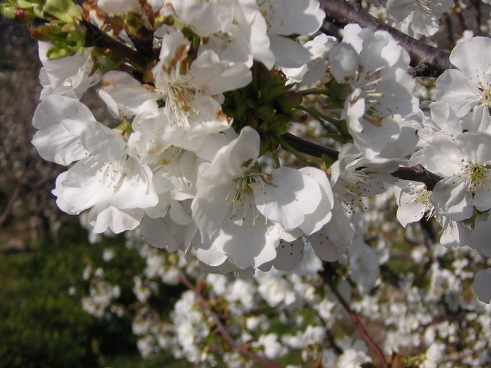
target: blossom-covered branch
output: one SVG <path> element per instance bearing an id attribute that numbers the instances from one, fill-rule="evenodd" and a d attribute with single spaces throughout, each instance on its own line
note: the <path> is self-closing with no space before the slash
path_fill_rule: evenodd
<path id="1" fill-rule="evenodd" d="M 416 165 L 412 166 L 401 166 L 390 174 L 396 178 L 411 181 L 424 183 L 429 190 L 432 190 L 437 183 L 442 179 L 441 177 L 428 171 L 421 165 Z M 300 152 L 320 158 L 328 158 L 333 160 L 337 160 L 339 156 L 339 152 L 331 148 L 320 145 L 295 136 L 291 134 L 288 134 L 283 137 Z"/>
<path id="2" fill-rule="evenodd" d="M 83 21 L 82 23 L 86 29 L 85 40 L 85 47 L 95 47 L 103 49 L 108 49 L 120 57 L 129 61 L 133 65 L 137 67 L 141 70 L 144 70 L 154 59 L 154 55 L 147 55 L 140 52 L 109 36 L 109 35 L 93 24 L 87 21 Z"/>
<path id="3" fill-rule="evenodd" d="M 179 278 L 183 285 L 184 285 L 195 293 L 201 305 L 212 320 L 215 325 L 218 332 L 231 349 L 237 352 L 245 358 L 253 362 L 263 368 L 282 368 L 282 366 L 272 361 L 253 352 L 248 346 L 235 342 L 233 338 L 219 317 L 213 311 L 207 299 L 205 298 L 200 290 L 200 285 L 193 286 L 191 282 L 186 275 L 181 273 Z"/>
<path id="4" fill-rule="evenodd" d="M 371 201 L 389 193 L 397 198 L 397 218 L 402 226 L 432 218 L 441 225 L 441 244 L 470 246 L 485 256 L 491 256 L 489 247 L 491 199 L 491 39 L 466 35 L 449 55 L 379 23 L 374 18 L 343 1 L 296 0 L 162 1 L 96 0 L 83 15 L 79 6 L 67 0 L 36 2 L 10 0 L 2 9 L 15 18 L 21 9 L 24 18 L 46 20 L 34 33 L 40 41 L 42 94 L 32 122 L 36 130 L 32 143 L 44 159 L 65 166 L 52 192 L 60 209 L 75 216 L 84 213 L 94 233 L 137 231 L 145 242 L 155 247 L 192 254 L 213 271 L 248 275 L 271 270 L 291 271 L 300 265 L 308 249 L 323 261 L 349 263 L 357 282 L 369 291 L 376 285 L 380 260 L 374 247 L 366 243 L 367 227 L 362 215 Z M 450 0 L 405 2 L 387 0 L 387 13 L 394 25 L 416 36 L 436 34 L 440 17 L 451 8 Z M 81 99 L 88 90 L 95 90 L 116 124 L 109 126 L 97 118 Z M 411 63 L 425 63 L 440 76 L 437 80 L 413 78 Z M 476 276 L 475 287 L 483 301 L 491 301 L 491 293 L 484 287 L 491 276 L 491 271 L 483 271 Z M 341 39 L 320 32 L 327 14 L 332 20 L 343 26 Z M 305 153 L 324 160 L 305 160 Z M 303 139 L 325 143 L 327 148 Z"/>
<path id="5" fill-rule="evenodd" d="M 390 33 L 399 44 L 406 49 L 411 56 L 412 65 L 416 68 L 417 75 L 439 75 L 445 70 L 450 68 L 449 55 L 448 51 L 434 47 L 428 45 L 422 41 L 413 38 L 388 25 L 382 23 L 372 16 L 364 11 L 361 7 L 350 4 L 343 0 L 319 0 L 326 12 L 327 20 L 341 27 L 349 23 L 357 23 L 364 27 L 370 27 L 376 29 L 384 30 Z"/>
<path id="6" fill-rule="evenodd" d="M 322 277 L 329 289 L 335 296 L 347 314 L 348 314 L 360 337 L 367 345 L 370 351 L 373 355 L 378 360 L 380 368 L 388 368 L 388 364 L 383 351 L 377 343 L 373 339 L 368 332 L 363 322 L 360 317 L 350 306 L 348 302 L 339 291 L 333 278 L 335 273 L 331 265 L 325 263 L 324 269 L 321 273 Z"/>

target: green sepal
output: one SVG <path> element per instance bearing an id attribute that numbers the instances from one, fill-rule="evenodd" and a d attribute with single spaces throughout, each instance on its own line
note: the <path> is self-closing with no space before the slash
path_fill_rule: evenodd
<path id="1" fill-rule="evenodd" d="M 54 46 L 48 50 L 47 55 L 48 59 L 51 60 L 55 60 L 64 58 L 73 55 L 73 51 L 68 48 L 64 47 L 60 47 Z"/>
<path id="2" fill-rule="evenodd" d="M 74 55 L 84 49 L 85 45 L 85 29 L 79 25 L 62 23 L 60 22 L 53 21 L 47 25 L 35 28 L 31 30 L 31 34 L 34 39 L 51 43 L 52 45 L 47 55 L 50 60 L 58 59 Z"/>
<path id="3" fill-rule="evenodd" d="M 6 3 L 2 3 L 1 5 L 0 3 L 0 16 L 1 16 L 8 19 L 14 20 L 16 17 L 17 13 L 17 9 L 13 6 L 10 4 Z"/>
<path id="4" fill-rule="evenodd" d="M 47 0 L 43 8 L 44 12 L 58 19 L 67 23 L 72 23 L 76 20 L 81 20 L 82 16 L 81 8 L 71 0 Z"/>

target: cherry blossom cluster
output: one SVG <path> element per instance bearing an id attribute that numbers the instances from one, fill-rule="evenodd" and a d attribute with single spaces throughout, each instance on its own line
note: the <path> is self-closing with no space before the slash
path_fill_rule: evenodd
<path id="1" fill-rule="evenodd" d="M 143 238 L 152 245 L 170 250 L 196 248 L 198 257 L 211 266 L 253 268 L 272 263 L 277 257 L 278 244 L 284 239 L 289 242 L 318 232 L 332 217 L 333 193 L 326 173 L 314 167 L 296 168 L 276 165 L 268 170 L 262 161 L 268 153 L 257 130 L 249 126 L 240 127 L 224 109 L 230 94 L 262 79 L 252 77 L 259 69 L 272 74 L 274 69 L 301 67 L 311 59 L 309 50 L 290 36 L 314 34 L 321 26 L 325 15 L 317 1 L 290 1 L 287 7 L 273 2 L 230 1 L 200 2 L 167 1 L 159 5 L 160 26 L 155 28 L 152 43 L 161 50 L 154 66 L 139 80 L 132 73 L 113 70 L 104 73 L 94 70 L 93 52 L 89 48 L 72 56 L 54 60 L 50 59 L 51 43 L 40 43 L 40 56 L 43 66 L 41 77 L 44 88 L 33 122 L 37 130 L 33 143 L 43 158 L 70 167 L 57 178 L 54 192 L 60 209 L 70 214 L 88 213 L 89 222 L 97 234 L 110 230 L 117 233 L 140 228 Z M 78 99 L 93 85 L 118 124 L 113 130 L 97 120 L 89 109 Z M 96 7 L 108 17 L 142 10 L 138 2 L 101 1 Z M 264 96 L 264 107 L 288 97 L 289 89 L 280 84 L 275 96 Z M 267 89 L 259 89 L 256 93 L 267 93 Z M 291 109 L 287 100 L 285 110 Z"/>
<path id="2" fill-rule="evenodd" d="M 399 192 L 397 217 L 402 225 L 433 219 L 441 226 L 441 244 L 473 247 L 484 256 L 490 256 L 491 152 L 491 39 L 469 35 L 458 42 L 449 59 L 454 68 L 443 71 L 432 87 L 416 79 L 409 48 L 390 32 L 348 23 L 334 36 L 323 32 L 328 6 L 322 0 L 178 0 L 142 1 L 101 0 L 84 2 L 82 6 L 66 0 L 54 0 L 33 4 L 10 0 L 2 4 L 2 13 L 35 24 L 43 20 L 32 32 L 39 41 L 42 93 L 32 124 L 37 129 L 32 142 L 43 159 L 68 167 L 57 179 L 53 194 L 60 209 L 71 215 L 84 215 L 95 233 L 138 231 L 146 243 L 158 248 L 192 254 L 211 271 L 250 273 L 292 270 L 300 264 L 307 249 L 312 249 L 323 262 L 347 261 L 373 272 L 351 277 L 368 290 L 377 279 L 376 253 L 366 242 L 363 214 L 369 198 L 395 189 Z M 404 31 L 416 37 L 431 36 L 437 31 L 440 17 L 451 8 L 450 1 L 387 1 L 385 17 Z M 491 301 L 491 270 L 478 272 L 474 286 L 482 302 Z M 97 118 L 84 102 L 84 96 L 95 91 L 111 118 Z M 433 97 L 429 104 L 424 93 Z M 317 124 L 313 135 L 308 129 Z"/>

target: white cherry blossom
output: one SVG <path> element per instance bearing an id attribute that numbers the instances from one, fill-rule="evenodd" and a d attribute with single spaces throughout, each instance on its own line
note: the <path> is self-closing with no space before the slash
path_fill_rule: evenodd
<path id="1" fill-rule="evenodd" d="M 465 40 L 457 44 L 450 56 L 450 62 L 457 68 L 447 70 L 438 78 L 436 87 L 437 89 L 437 100 L 447 102 L 454 111 L 457 117 L 461 118 L 465 116 L 475 108 L 481 106 L 488 108 L 491 106 L 491 65 L 488 54 L 491 52 L 491 39 L 484 37 L 474 37 L 468 40 Z"/>
<path id="2" fill-rule="evenodd" d="M 51 95 L 62 95 L 75 98 L 81 98 L 88 89 L 98 83 L 101 74 L 97 72 L 93 73 L 93 62 L 91 56 L 92 49 L 84 49 L 74 55 L 59 59 L 51 60 L 48 56 L 48 52 L 53 46 L 51 43 L 38 41 L 39 57 L 42 64 L 39 78 L 43 89 L 41 93 L 41 99 L 45 98 Z"/>
<path id="3" fill-rule="evenodd" d="M 387 13 L 399 23 L 409 23 L 409 28 L 415 36 L 432 36 L 439 30 L 439 20 L 443 14 L 449 10 L 452 4 L 451 0 L 414 0 L 389 0 L 387 3 Z"/>
<path id="4" fill-rule="evenodd" d="M 474 210 L 485 211 L 491 208 L 491 178 L 488 167 L 491 161 L 491 136 L 474 133 L 465 133 L 454 139 L 439 137 L 435 138 L 429 146 L 417 152 L 413 157 L 414 162 L 420 163 L 426 168 L 437 175 L 441 175 L 444 179 L 439 182 L 433 191 L 432 197 L 437 213 L 449 216 L 456 221 L 461 221 L 472 217 Z"/>

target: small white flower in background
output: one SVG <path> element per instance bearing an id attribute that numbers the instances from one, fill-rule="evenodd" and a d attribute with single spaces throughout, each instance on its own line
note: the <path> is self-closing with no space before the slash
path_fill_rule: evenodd
<path id="1" fill-rule="evenodd" d="M 445 351 L 446 349 L 444 344 L 437 343 L 433 343 L 430 347 L 426 352 L 425 357 L 425 359 L 422 365 L 423 368 L 437 368 L 444 359 L 445 357 Z"/>
<path id="2" fill-rule="evenodd" d="M 102 258 L 105 262 L 110 262 L 113 258 L 114 260 L 115 255 L 115 251 L 113 249 L 109 248 L 105 249 L 104 249 L 103 253 Z"/>
<path id="3" fill-rule="evenodd" d="M 258 291 L 271 307 L 287 306 L 293 304 L 297 299 L 295 294 L 287 280 L 268 273 L 258 277 L 260 284 Z"/>
<path id="4" fill-rule="evenodd" d="M 371 360 L 367 354 L 362 351 L 351 349 L 347 349 L 343 353 L 337 360 L 336 368 L 359 368 L 365 363 L 369 363 Z"/>
<path id="5" fill-rule="evenodd" d="M 354 240 L 349 251 L 350 253 L 351 276 L 362 289 L 368 290 L 372 289 L 375 285 L 379 276 L 379 262 L 378 257 L 374 249 L 369 246 L 358 236 Z"/>
<path id="6" fill-rule="evenodd" d="M 260 336 L 258 340 L 256 345 L 263 348 L 265 356 L 270 359 L 276 359 L 286 354 L 288 350 L 285 346 L 282 345 L 278 338 L 278 335 L 274 334 L 264 335 Z"/>

